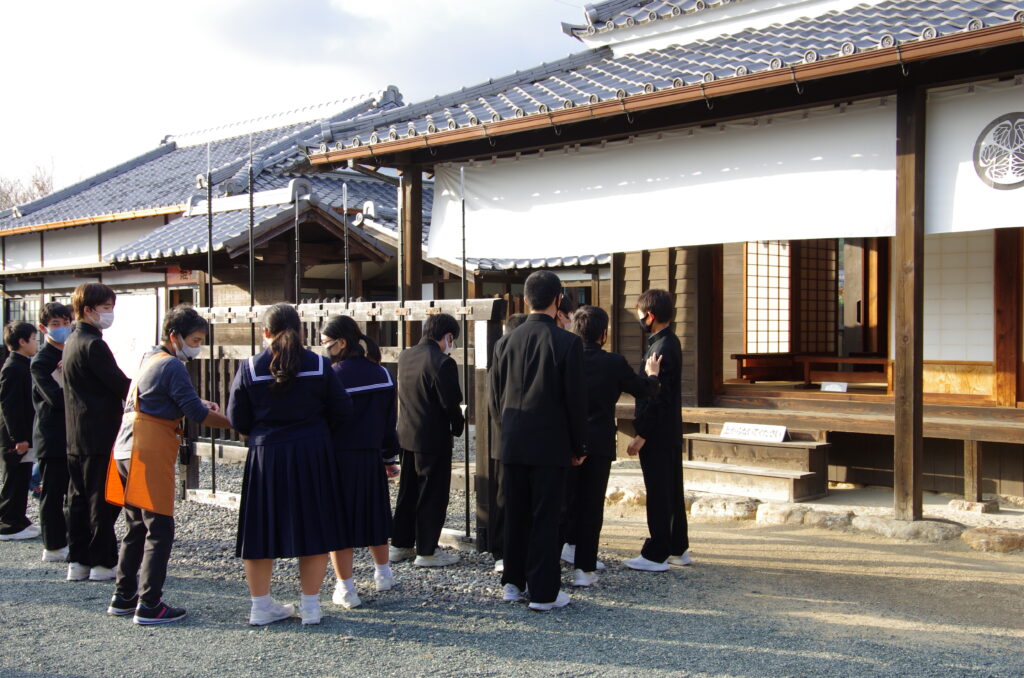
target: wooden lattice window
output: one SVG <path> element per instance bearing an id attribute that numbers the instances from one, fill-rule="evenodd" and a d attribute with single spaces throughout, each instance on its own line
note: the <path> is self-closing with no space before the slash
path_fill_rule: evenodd
<path id="1" fill-rule="evenodd" d="M 788 241 L 760 241 L 746 243 L 745 258 L 746 321 L 745 344 L 747 353 L 774 353 L 790 351 L 790 309 L 791 249 Z"/>
<path id="2" fill-rule="evenodd" d="M 833 239 L 799 241 L 798 270 L 799 281 L 797 285 L 799 300 L 796 304 L 799 310 L 798 322 L 796 330 L 797 351 L 807 353 L 836 354 L 838 301 L 838 280 L 837 241 Z"/>

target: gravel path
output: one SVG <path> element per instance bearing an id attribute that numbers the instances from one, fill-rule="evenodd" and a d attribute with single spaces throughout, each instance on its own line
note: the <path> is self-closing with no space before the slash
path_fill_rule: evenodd
<path id="1" fill-rule="evenodd" d="M 248 603 L 240 562 L 233 557 L 235 514 L 230 510 L 188 502 L 178 507 L 178 531 L 167 589 L 168 601 L 189 609 L 187 620 L 166 628 L 144 629 L 102 613 L 111 592 L 111 584 L 63 582 L 63 568 L 39 562 L 40 542 L 0 543 L 0 629 L 0 673 L 4 678 L 142 676 L 554 676 L 1011 676 L 1024 674 L 1023 554 L 975 554 L 958 542 L 936 545 L 908 544 L 857 534 L 739 523 L 698 522 L 690 527 L 696 566 L 658 575 L 623 570 L 620 560 L 634 555 L 644 532 L 642 513 L 620 508 L 608 509 L 601 558 L 610 566 L 598 587 L 573 593 L 573 605 L 545 615 L 528 612 L 524 605 L 501 603 L 489 556 L 463 552 L 460 565 L 442 570 L 416 570 L 406 563 L 396 567 L 399 585 L 389 593 L 372 593 L 370 562 L 365 551 L 358 554 L 356 576 L 364 607 L 348 612 L 326 602 L 334 579 L 329 575 L 324 587 L 326 619 L 319 627 L 303 627 L 295 620 L 257 629 L 246 626 Z M 297 596 L 297 572 L 293 561 L 279 561 L 275 576 L 275 595 L 287 601 Z"/>

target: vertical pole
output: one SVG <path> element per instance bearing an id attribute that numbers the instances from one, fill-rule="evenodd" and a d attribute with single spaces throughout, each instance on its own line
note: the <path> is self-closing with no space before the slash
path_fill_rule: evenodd
<path id="1" fill-rule="evenodd" d="M 249 167 L 248 171 L 249 195 L 248 247 L 248 276 L 250 312 L 255 305 L 254 286 L 254 268 L 255 264 L 254 245 L 254 175 L 252 141 L 252 133 L 249 137 Z M 256 324 L 254 318 L 250 325 L 251 345 L 251 351 L 254 355 L 256 351 Z"/>
<path id="2" fill-rule="evenodd" d="M 907 84 L 897 92 L 897 206 L 894 262 L 895 266 L 895 320 L 896 326 L 894 390 L 895 404 L 894 439 L 894 517 L 901 520 L 916 520 L 922 517 L 923 436 L 922 431 L 923 398 L 922 389 L 923 272 L 924 254 L 924 179 L 925 101 L 924 89 Z"/>
<path id="3" fill-rule="evenodd" d="M 971 502 L 982 502 L 982 483 L 983 479 L 981 462 L 982 458 L 981 442 L 974 440 L 964 440 L 963 446 L 964 500 Z"/>
<path id="4" fill-rule="evenodd" d="M 213 284 L 213 194 L 210 143 L 207 143 L 207 210 L 208 214 L 207 225 L 208 236 L 207 249 L 207 306 L 214 307 Z M 209 330 L 210 345 L 209 350 L 210 354 L 209 365 L 207 372 L 208 380 L 208 398 L 211 402 L 217 400 L 215 392 L 216 376 L 215 337 L 214 327 L 211 323 Z M 216 468 L 217 464 L 216 453 L 216 428 L 208 427 L 211 455 L 211 492 L 216 495 L 217 485 Z"/>
<path id="5" fill-rule="evenodd" d="M 398 241 L 397 255 L 398 259 L 397 266 L 397 286 L 399 306 L 404 306 L 405 298 L 404 272 L 405 264 L 405 231 L 404 227 L 406 207 L 404 203 L 405 189 L 404 191 L 405 178 L 404 173 L 399 175 L 399 186 L 397 187 L 398 219 Z M 406 323 L 399 321 L 398 326 L 398 347 L 401 351 L 407 347 L 406 336 Z"/>
<path id="6" fill-rule="evenodd" d="M 466 219 L 465 178 L 464 165 L 460 169 L 461 223 L 462 253 L 462 277 L 461 281 L 462 303 L 464 312 L 468 304 L 468 291 L 466 249 Z M 465 510 L 465 537 L 467 541 L 471 538 L 470 507 L 471 485 L 469 463 L 469 421 L 467 417 L 463 432 L 464 452 Z M 463 352 L 463 375 L 464 413 L 468 413 L 469 393 L 469 359 L 468 316 L 463 312 L 462 319 Z M 478 424 L 483 421 L 485 417 L 480 417 L 478 412 L 473 412 Z"/>
<path id="7" fill-rule="evenodd" d="M 400 283 L 403 287 L 403 298 L 405 302 L 422 299 L 422 171 L 417 167 L 403 168 L 401 187 L 403 193 L 401 202 L 403 207 L 400 228 L 402 232 L 402 277 Z M 405 322 L 405 341 L 408 346 L 420 341 L 421 327 L 419 323 Z"/>
<path id="8" fill-rule="evenodd" d="M 295 278 L 294 283 L 296 304 L 301 303 L 301 278 L 302 274 L 301 257 L 301 241 L 299 217 L 299 204 L 298 185 L 296 185 L 293 199 L 295 204 L 294 219 L 294 242 Z"/>
<path id="9" fill-rule="evenodd" d="M 349 233 L 347 220 L 348 202 L 348 190 L 347 183 L 343 183 L 343 210 L 342 214 L 343 218 L 344 252 L 344 292 L 346 305 L 350 302 L 351 298 L 350 293 L 350 274 L 349 270 L 350 264 Z"/>

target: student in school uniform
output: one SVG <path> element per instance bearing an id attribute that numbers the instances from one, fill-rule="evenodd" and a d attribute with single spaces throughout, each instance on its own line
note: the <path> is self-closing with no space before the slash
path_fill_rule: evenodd
<path id="1" fill-rule="evenodd" d="M 336 316 L 322 328 L 321 343 L 352 402 L 353 411 L 352 420 L 359 424 L 343 428 L 334 438 L 340 473 L 340 489 L 345 511 L 347 543 L 344 548 L 331 552 L 331 560 L 338 580 L 332 599 L 334 603 L 349 609 L 362 604 L 355 588 L 353 573 L 353 548 L 368 547 L 375 562 L 374 582 L 376 591 L 388 591 L 394 586 L 394 575 L 389 563 L 388 540 L 391 534 L 392 518 L 388 478 L 398 475 L 399 449 L 396 428 L 396 401 L 395 384 L 389 372 L 380 364 L 381 352 L 376 343 L 361 332 L 358 325 L 350 316 Z"/>
<path id="2" fill-rule="evenodd" d="M 37 329 L 27 322 L 13 321 L 5 326 L 3 333 L 4 343 L 10 352 L 0 371 L 0 449 L 3 459 L 3 480 L 0 486 L 0 541 L 32 539 L 40 535 L 40 528 L 32 523 L 27 516 L 28 492 L 33 463 L 30 454 L 34 415 L 31 398 L 30 360 L 38 350 Z"/>
<path id="3" fill-rule="evenodd" d="M 626 451 L 632 456 L 639 455 L 647 495 L 646 512 L 650 537 L 645 540 L 640 555 L 623 562 L 630 569 L 653 572 L 666 571 L 670 565 L 691 565 L 683 491 L 681 394 L 681 350 L 679 341 L 670 328 L 674 310 L 674 299 L 667 290 L 649 289 L 639 297 L 636 309 L 639 322 L 648 338 L 644 359 L 661 355 L 662 362 L 659 374 L 660 389 L 653 396 L 638 398 L 636 402 L 634 424 L 636 435 Z"/>
<path id="4" fill-rule="evenodd" d="M 31 362 L 32 398 L 35 414 L 33 433 L 33 447 L 38 458 L 41 485 L 40 490 L 39 517 L 44 549 L 41 560 L 49 562 L 65 562 L 68 554 L 67 541 L 67 529 L 64 506 L 69 484 L 64 395 L 61 363 L 65 343 L 72 330 L 72 312 L 70 307 L 57 302 L 44 304 L 39 317 L 39 328 L 46 340 Z"/>
<path id="5" fill-rule="evenodd" d="M 605 351 L 602 347 L 607 340 L 609 320 L 607 313 L 599 307 L 585 305 L 574 311 L 573 332 L 583 340 L 583 361 L 587 400 L 586 461 L 579 466 L 571 467 L 568 472 L 566 495 L 566 542 L 563 546 L 562 559 L 575 565 L 573 585 L 583 587 L 596 583 L 598 579 L 597 549 L 603 520 L 604 504 L 611 464 L 616 455 L 615 405 L 623 392 L 638 397 L 649 397 L 657 392 L 659 387 L 658 377 L 661 361 L 656 355 L 648 357 L 645 367 L 647 376 L 635 373 L 623 356 Z"/>
<path id="6" fill-rule="evenodd" d="M 174 536 L 175 470 L 180 443 L 179 434 L 182 417 L 215 428 L 231 428 L 217 404 L 199 399 L 184 363 L 198 356 L 208 333 L 208 323 L 191 306 L 181 305 L 169 311 L 164 318 L 161 344 L 147 352 L 130 390 L 108 473 L 106 495 L 110 503 L 124 507 L 126 532 L 122 540 L 117 566 L 116 588 L 106 613 L 115 616 L 133 615 L 133 622 L 140 625 L 161 625 L 185 618 L 186 610 L 166 605 L 162 596 Z"/>
<path id="7" fill-rule="evenodd" d="M 300 317 L 292 305 L 281 303 L 268 308 L 261 321 L 268 348 L 241 364 L 232 384 L 227 414 L 233 428 L 249 438 L 243 480 L 236 553 L 243 561 L 251 598 L 250 625 L 266 625 L 295 615 L 295 605 L 276 603 L 270 594 L 274 558 L 298 558 L 301 592 L 299 609 L 303 624 L 319 624 L 322 618 L 319 597 L 328 562 L 328 553 L 346 547 L 348 538 L 344 533 L 343 511 L 338 484 L 339 473 L 331 432 L 348 425 L 352 410 L 351 401 L 327 359 L 303 348 Z"/>
<path id="8" fill-rule="evenodd" d="M 401 352 L 398 363 L 398 386 L 399 408 L 398 432 L 402 453 L 402 464 L 389 560 L 397 562 L 415 557 L 413 564 L 418 567 L 444 567 L 458 562 L 458 555 L 439 550 L 438 544 L 448 508 L 452 461 L 453 437 L 462 434 L 465 421 L 461 407 L 463 398 L 456 363 L 449 355 L 460 333 L 458 321 L 451 314 L 430 315 L 423 325 L 423 337 L 417 345 Z"/>
<path id="9" fill-rule="evenodd" d="M 76 288 L 71 298 L 76 321 L 75 329 L 65 343 L 62 366 L 64 387 L 69 483 L 67 500 L 68 562 L 67 580 L 107 581 L 114 578 L 118 549 L 114 526 L 120 510 L 105 501 L 105 486 L 111 452 L 120 426 L 123 402 L 132 382 L 118 366 L 110 349 L 102 337 L 102 332 L 113 325 L 116 294 L 112 289 L 100 283 L 87 283 Z"/>
<path id="10" fill-rule="evenodd" d="M 528 587 L 531 609 L 542 611 L 563 607 L 571 602 L 568 594 L 560 591 L 559 532 L 567 467 L 585 462 L 584 436 L 586 420 L 586 395 L 584 391 L 582 343 L 578 337 L 557 327 L 555 319 L 561 295 L 561 284 L 556 274 L 540 270 L 527 277 L 523 294 L 532 311 L 525 323 L 513 331 L 495 351 L 490 375 L 492 416 L 500 418 L 504 494 L 506 511 L 503 586 L 502 599 L 511 602 L 521 600 Z"/>

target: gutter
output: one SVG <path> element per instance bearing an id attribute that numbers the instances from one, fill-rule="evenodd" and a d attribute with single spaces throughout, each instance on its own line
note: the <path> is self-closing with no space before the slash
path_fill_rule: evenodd
<path id="1" fill-rule="evenodd" d="M 307 157 L 312 165 L 321 165 L 439 146 L 555 127 L 559 125 L 732 95 L 889 67 L 1016 43 L 1024 41 L 1024 23 L 1015 21 L 996 26 L 854 54 L 718 80 L 683 86 L 539 114 L 437 132 L 432 134 L 311 154 Z"/>
<path id="2" fill-rule="evenodd" d="M 20 234 L 53 230 L 57 229 L 116 221 L 129 220 L 155 216 L 185 213 L 187 205 L 182 204 L 164 207 L 145 209 L 79 218 L 69 220 L 17 227 L 0 231 L 0 238 Z"/>

